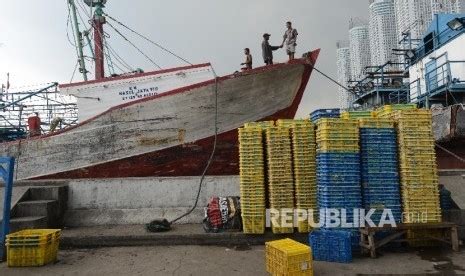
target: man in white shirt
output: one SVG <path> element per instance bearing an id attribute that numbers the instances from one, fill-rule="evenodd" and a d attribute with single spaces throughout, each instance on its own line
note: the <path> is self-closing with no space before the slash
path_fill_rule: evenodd
<path id="1" fill-rule="evenodd" d="M 286 25 L 287 29 L 283 37 L 283 41 L 282 46 L 286 45 L 286 50 L 289 57 L 289 60 L 293 60 L 295 55 L 296 47 L 297 46 L 296 42 L 298 34 L 297 30 L 292 28 L 292 23 L 287 21 Z"/>

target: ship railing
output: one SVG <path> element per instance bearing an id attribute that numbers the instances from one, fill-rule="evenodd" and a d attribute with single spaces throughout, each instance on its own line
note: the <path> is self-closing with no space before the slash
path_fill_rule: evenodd
<path id="1" fill-rule="evenodd" d="M 451 90 L 459 85 L 465 85 L 465 61 L 445 61 L 444 63 L 438 66 L 430 72 L 425 74 L 425 88 L 420 95 L 429 97 L 434 96 L 443 92 Z"/>

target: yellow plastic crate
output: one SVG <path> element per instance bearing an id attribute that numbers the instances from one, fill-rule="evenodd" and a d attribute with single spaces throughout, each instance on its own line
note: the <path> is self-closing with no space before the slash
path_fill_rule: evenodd
<path id="1" fill-rule="evenodd" d="M 359 127 L 362 128 L 393 128 L 395 127 L 395 123 L 394 120 L 390 119 L 382 118 L 363 118 L 359 119 Z"/>
<path id="2" fill-rule="evenodd" d="M 391 112 L 399 110 L 404 110 L 417 109 L 417 105 L 415 104 L 395 104 L 393 105 L 385 105 L 377 110 L 378 114 L 380 112 Z"/>
<path id="3" fill-rule="evenodd" d="M 300 127 L 313 128 L 314 126 L 311 122 L 310 120 L 305 120 L 307 119 L 301 120 L 283 119 L 281 119 L 276 121 L 276 126 L 282 127 L 286 127 L 293 128 L 298 126 Z"/>
<path id="4" fill-rule="evenodd" d="M 61 230 L 57 229 L 35 229 L 31 230 L 24 230 L 8 235 L 6 240 L 7 254 L 7 262 L 9 267 L 23 267 L 42 266 L 52 262 L 56 261 L 59 245 Z"/>
<path id="5" fill-rule="evenodd" d="M 353 127 L 357 128 L 358 124 L 357 120 L 350 119 L 348 120 L 343 120 L 339 118 L 322 118 L 317 121 L 317 128 L 319 129 L 327 127 L 330 127 L 341 128 L 341 129 Z"/>
<path id="6" fill-rule="evenodd" d="M 376 117 L 376 112 L 372 111 L 346 111 L 341 113 L 340 118 L 345 119 L 355 119 L 368 118 L 372 118 Z"/>
<path id="7" fill-rule="evenodd" d="M 309 246 L 299 243 L 290 239 L 285 239 L 283 240 L 279 240 L 266 243 L 266 270 L 273 275 L 313 275 L 313 263 L 311 249 Z"/>
<path id="8" fill-rule="evenodd" d="M 253 122 L 245 123 L 244 126 L 246 128 L 251 128 L 258 127 L 264 129 L 275 126 L 274 121 L 262 121 L 258 122 Z"/>
<path id="9" fill-rule="evenodd" d="M 262 216 L 258 215 L 253 216 L 249 216 L 242 214 L 243 232 L 246 234 L 264 234 L 265 230 L 265 217 L 263 214 Z"/>

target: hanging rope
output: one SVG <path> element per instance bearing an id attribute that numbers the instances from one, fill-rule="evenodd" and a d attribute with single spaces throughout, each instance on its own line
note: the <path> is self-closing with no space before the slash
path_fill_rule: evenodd
<path id="1" fill-rule="evenodd" d="M 129 71 L 134 71 L 134 68 L 127 63 L 122 57 L 118 55 L 116 51 L 110 46 L 112 45 L 107 44 L 108 50 L 109 48 L 109 52 L 115 59 L 115 60 L 119 62 L 121 66 L 125 68 Z M 123 70 L 122 70 L 123 72 L 125 71 Z"/>
<path id="2" fill-rule="evenodd" d="M 106 57 L 107 66 L 110 73 L 110 74 L 114 75 L 115 73 L 115 72 L 112 59 L 108 52 L 109 52 L 107 45 L 107 41 L 105 37 L 103 37 L 103 44 L 104 50 L 103 52 Z"/>
<path id="3" fill-rule="evenodd" d="M 333 83 L 342 88 L 348 92 L 355 95 L 354 91 L 351 90 L 345 86 L 340 83 L 336 80 L 320 70 L 312 63 L 310 61 L 310 63 L 315 71 L 316 71 Z"/>
<path id="4" fill-rule="evenodd" d="M 117 29 L 110 23 L 108 22 L 106 23 L 118 34 L 124 39 L 140 53 L 145 57 L 153 64 L 158 68 L 161 69 L 163 69 L 154 61 L 146 54 L 139 48 L 126 37 Z"/>
<path id="5" fill-rule="evenodd" d="M 79 65 L 79 61 L 78 63 L 77 61 L 73 72 L 69 83 L 73 83 L 72 82 L 75 76 L 75 74 Z"/>
<path id="6" fill-rule="evenodd" d="M 147 41 L 164 51 L 170 54 L 184 62 L 190 65 L 194 65 L 192 63 L 183 58 L 171 51 L 159 44 L 145 36 L 132 29 L 123 23 L 109 15 L 105 13 L 103 14 L 118 24 Z"/>
<path id="7" fill-rule="evenodd" d="M 465 159 L 461 157 L 449 150 L 442 146 L 437 143 L 435 145 L 440 149 L 449 154 L 455 158 L 463 163 L 465 163 Z"/>

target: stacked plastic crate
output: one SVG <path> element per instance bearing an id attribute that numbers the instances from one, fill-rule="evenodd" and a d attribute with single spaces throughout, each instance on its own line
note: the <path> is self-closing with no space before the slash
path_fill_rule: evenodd
<path id="1" fill-rule="evenodd" d="M 253 126 L 239 129 L 240 180 L 241 210 L 244 233 L 251 234 L 263 234 L 265 230 L 265 181 L 264 157 L 263 144 L 263 133 L 262 128 Z"/>
<path id="2" fill-rule="evenodd" d="M 323 118 L 339 118 L 341 113 L 340 109 L 320 109 L 316 110 L 310 114 L 310 120 L 314 123 L 320 119 Z"/>
<path id="3" fill-rule="evenodd" d="M 266 271 L 272 275 L 304 275 L 313 276 L 313 266 L 312 251 L 309 246 L 299 243 L 290 239 L 285 239 L 268 242 L 266 244 Z"/>
<path id="4" fill-rule="evenodd" d="M 282 212 L 294 209 L 294 186 L 292 164 L 292 157 L 290 136 L 289 128 L 285 127 L 273 127 L 266 130 L 266 141 L 268 188 L 268 198 L 271 211 L 271 216 L 275 219 L 271 219 L 271 225 L 273 233 L 293 233 L 294 229 L 293 224 L 293 212 L 286 214 Z M 282 216 L 283 215 L 289 216 L 289 220 Z M 288 223 L 291 225 L 286 225 Z"/>
<path id="5" fill-rule="evenodd" d="M 378 226 L 385 210 L 392 213 L 385 213 L 384 219 L 390 219 L 392 215 L 396 223 L 400 223 L 402 219 L 402 212 L 400 194 L 400 188 L 398 168 L 397 141 L 395 126 L 394 121 L 390 119 L 372 118 L 359 119 L 360 127 L 361 165 L 362 191 L 364 208 L 368 211 L 372 209 L 376 210 L 371 217 L 373 222 Z"/>
<path id="6" fill-rule="evenodd" d="M 352 260 L 352 246 L 351 242 L 352 236 L 350 232 L 344 231 L 337 231 L 319 230 L 315 230 L 310 233 L 309 238 L 309 243 L 312 249 L 313 257 L 314 261 L 325 261 L 329 262 L 350 263 Z"/>
<path id="7" fill-rule="evenodd" d="M 357 120 L 349 120 L 326 118 L 322 118 L 317 121 L 317 132 L 316 136 L 317 146 L 317 166 L 318 204 L 320 209 L 332 209 L 345 210 L 347 217 L 346 222 L 353 223 L 354 209 L 358 209 L 362 207 L 361 188 L 360 165 L 359 128 Z M 345 228 L 344 229 L 353 233 L 353 244 L 354 248 L 358 248 L 359 235 L 357 229 Z M 322 223 L 322 228 L 328 228 L 327 219 Z"/>
<path id="8" fill-rule="evenodd" d="M 298 222 L 297 228 L 300 233 L 308 233 L 310 229 L 309 220 L 310 216 L 314 217 L 312 222 L 316 222 L 317 207 L 316 190 L 316 146 L 314 125 L 308 120 L 277 120 L 277 126 L 290 127 L 291 131 L 292 149 L 295 196 L 295 207 L 298 211 Z"/>
<path id="9" fill-rule="evenodd" d="M 409 108 L 400 110 L 398 106 L 386 106 L 380 110 L 381 116 L 393 118 L 397 121 L 401 185 L 401 189 L 404 218 L 404 223 L 418 223 L 441 222 L 441 213 L 439 195 L 439 188 L 434 139 L 432 129 L 432 115 L 430 110 Z M 408 232 L 408 238 L 414 239 L 423 237 L 425 235 L 440 235 L 440 233 L 425 230 L 420 232 Z M 412 245 L 428 245 L 430 244 L 412 243 Z"/>
<path id="10" fill-rule="evenodd" d="M 340 117 L 344 119 L 358 119 L 367 118 L 371 118 L 375 116 L 375 111 L 365 110 L 363 111 L 345 111 L 341 113 Z"/>

